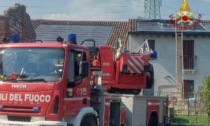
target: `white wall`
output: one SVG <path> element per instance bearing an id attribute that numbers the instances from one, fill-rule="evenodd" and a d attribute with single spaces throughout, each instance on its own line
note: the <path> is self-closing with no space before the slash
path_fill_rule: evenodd
<path id="1" fill-rule="evenodd" d="M 143 35 L 129 35 L 129 40 L 128 38 L 129 43 L 128 48 L 131 52 L 136 52 L 145 39 L 148 39 L 155 40 L 155 49 L 158 53 L 158 58 L 159 59 L 150 61 L 153 64 L 155 72 L 155 82 L 154 91 L 170 91 L 175 89 L 176 85 L 176 42 L 175 38 L 169 35 L 167 36 L 161 36 L 157 37 L 156 35 L 149 36 Z M 196 71 L 195 73 L 189 72 L 185 72 L 184 77 L 185 80 L 194 80 L 194 85 L 195 85 L 194 89 L 197 90 L 198 86 L 202 86 L 202 83 L 204 76 L 210 74 L 210 38 L 208 37 L 202 38 L 204 37 L 184 37 L 184 40 L 194 40 L 194 55 L 196 55 L 197 56 L 195 69 L 196 67 Z"/>

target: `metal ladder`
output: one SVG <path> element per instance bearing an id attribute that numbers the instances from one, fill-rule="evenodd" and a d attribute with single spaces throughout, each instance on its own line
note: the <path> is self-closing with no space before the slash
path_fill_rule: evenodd
<path id="1" fill-rule="evenodd" d="M 176 42 L 176 84 L 178 93 L 182 94 L 183 78 L 183 31 L 177 31 L 175 32 Z"/>
<path id="2" fill-rule="evenodd" d="M 145 39 L 141 46 L 140 47 L 137 51 L 137 53 L 141 53 L 142 54 L 147 53 L 145 54 L 150 54 L 152 50 L 151 50 L 149 46 L 148 39 Z"/>

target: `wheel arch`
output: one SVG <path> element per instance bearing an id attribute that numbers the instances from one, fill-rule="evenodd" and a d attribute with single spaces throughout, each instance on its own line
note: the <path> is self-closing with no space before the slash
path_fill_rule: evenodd
<path id="1" fill-rule="evenodd" d="M 91 107 L 83 107 L 77 115 L 77 116 L 71 118 L 70 120 L 70 124 L 73 124 L 73 126 L 80 126 L 82 121 L 82 119 L 83 119 L 88 116 L 92 116 L 96 117 L 97 121 L 96 119 L 98 125 L 99 122 L 97 118 L 98 116 L 98 115 L 96 111 Z"/>
<path id="2" fill-rule="evenodd" d="M 96 115 L 92 113 L 88 113 L 84 115 L 80 122 L 80 126 L 82 122 L 82 121 L 86 119 L 86 117 L 93 117 L 94 118 L 97 125 L 99 124 L 98 120 Z"/>
<path id="3" fill-rule="evenodd" d="M 148 124 L 147 122 L 148 126 L 150 126 L 152 125 L 149 125 L 150 123 L 150 121 L 153 117 L 153 119 L 157 119 L 157 124 L 159 124 L 159 122 L 158 113 L 156 111 L 152 111 L 149 117 L 148 122 Z"/>
<path id="4" fill-rule="evenodd" d="M 156 117 L 158 118 L 158 115 L 156 111 L 152 111 L 151 115 L 150 114 L 150 118 L 151 116 Z"/>

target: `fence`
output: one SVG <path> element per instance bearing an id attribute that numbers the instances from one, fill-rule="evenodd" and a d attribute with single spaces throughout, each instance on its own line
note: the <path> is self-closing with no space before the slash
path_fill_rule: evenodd
<path id="1" fill-rule="evenodd" d="M 178 92 L 153 92 L 143 91 L 141 95 L 148 96 L 164 96 L 169 98 L 168 105 L 169 103 L 169 110 L 171 121 L 174 124 L 171 126 L 182 126 L 186 125 L 197 126 L 206 126 L 209 124 L 209 120 L 207 116 L 207 114 L 205 110 L 205 105 L 204 98 L 202 94 L 202 92 L 193 92 L 187 93 L 188 99 L 184 98 L 184 94 L 186 97 L 186 92 L 185 94 Z"/>

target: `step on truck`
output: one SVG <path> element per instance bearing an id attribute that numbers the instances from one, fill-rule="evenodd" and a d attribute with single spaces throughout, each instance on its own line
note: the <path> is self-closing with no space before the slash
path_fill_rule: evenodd
<path id="1" fill-rule="evenodd" d="M 164 97 L 149 97 L 137 95 L 142 89 L 150 88 L 153 81 L 153 70 L 152 66 L 149 62 L 149 58 L 150 54 L 143 54 L 137 53 L 133 54 L 128 52 L 121 52 L 116 56 L 116 50 L 109 46 L 89 47 L 85 46 L 84 42 L 76 44 L 76 34 L 70 34 L 66 43 L 62 38 L 58 37 L 56 42 L 44 42 L 40 41 L 20 42 L 12 38 L 13 42 L 5 41 L 0 45 L 0 126 L 163 126 L 168 124 L 168 100 Z M 95 41 L 92 41 L 94 46 Z"/>

